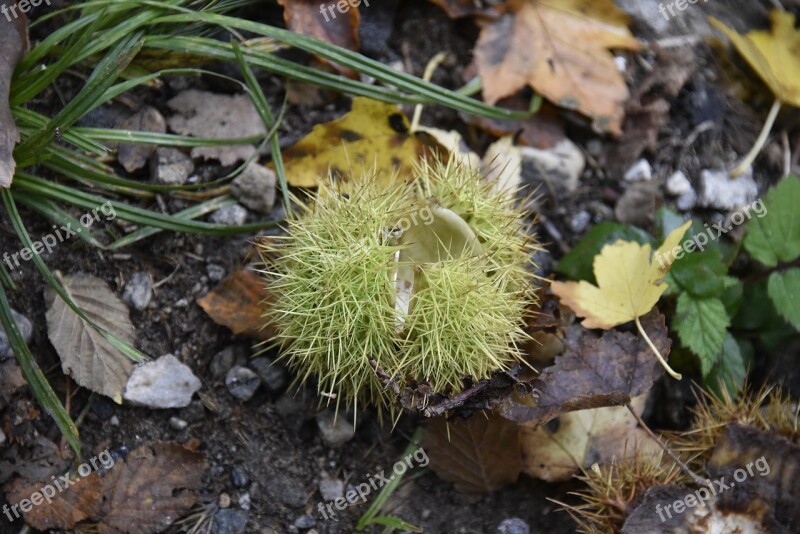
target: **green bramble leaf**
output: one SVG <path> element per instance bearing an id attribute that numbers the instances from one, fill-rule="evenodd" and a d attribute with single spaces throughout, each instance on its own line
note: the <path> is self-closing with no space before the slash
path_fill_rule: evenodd
<path id="1" fill-rule="evenodd" d="M 673 320 L 673 327 L 677 332 L 682 343 L 700 357 L 702 376 L 707 376 L 713 366 L 718 361 L 730 323 L 730 319 L 722 302 L 719 298 L 697 298 L 688 293 L 684 292 L 679 295 L 677 303 L 676 314 Z"/>
<path id="2" fill-rule="evenodd" d="M 789 270 L 781 272 L 775 272 L 770 275 L 768 283 L 768 294 L 775 306 L 778 313 L 797 329 L 800 330 L 800 268 L 794 268 Z"/>
<path id="3" fill-rule="evenodd" d="M 708 373 L 704 378 L 705 385 L 714 393 L 719 395 L 724 387 L 734 397 L 742 389 L 747 370 L 741 348 L 736 339 L 730 333 L 726 333 L 722 349 L 715 364 L 711 368 Z"/>
<path id="4" fill-rule="evenodd" d="M 800 213 L 797 208 L 800 203 L 800 178 L 793 176 L 786 178 L 768 192 L 764 199 L 764 206 L 767 211 L 763 217 L 753 217 L 748 224 L 747 231 L 744 241 L 744 246 L 751 256 L 768 267 L 775 267 L 781 262 L 792 262 L 800 256 Z"/>
<path id="5" fill-rule="evenodd" d="M 725 290 L 726 284 L 725 276 L 727 272 L 727 268 L 723 262 L 721 254 L 716 250 L 708 250 L 704 252 L 695 252 L 687 254 L 674 262 L 670 271 L 668 283 L 673 282 L 676 287 L 698 298 L 720 297 Z"/>
<path id="6" fill-rule="evenodd" d="M 560 274 L 573 280 L 585 280 L 591 283 L 596 283 L 593 268 L 593 260 L 600 252 L 603 246 L 620 240 L 631 241 L 641 244 L 653 244 L 654 240 L 648 233 L 638 228 L 614 222 L 606 221 L 593 226 L 576 246 L 559 261 L 555 270 Z"/>

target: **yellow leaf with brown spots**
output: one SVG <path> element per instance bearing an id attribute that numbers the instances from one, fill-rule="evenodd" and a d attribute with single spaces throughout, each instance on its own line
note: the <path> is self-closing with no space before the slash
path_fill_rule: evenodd
<path id="1" fill-rule="evenodd" d="M 410 132 L 408 119 L 396 106 L 364 98 L 355 98 L 350 112 L 331 122 L 316 125 L 307 136 L 291 147 L 283 151 L 283 156 L 288 183 L 294 187 L 314 188 L 331 173 L 337 181 L 346 181 L 353 177 L 377 175 L 379 180 L 391 181 L 398 177 L 402 179 L 413 177 L 413 165 L 426 151 L 425 145 Z"/>

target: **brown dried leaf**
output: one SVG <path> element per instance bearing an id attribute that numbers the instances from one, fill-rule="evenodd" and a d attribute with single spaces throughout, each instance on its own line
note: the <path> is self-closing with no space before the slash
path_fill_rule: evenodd
<path id="1" fill-rule="evenodd" d="M 203 487 L 202 477 L 206 468 L 204 454 L 190 450 L 181 445 L 172 443 L 157 443 L 151 447 L 143 446 L 129 453 L 124 462 L 113 467 L 103 479 L 104 504 L 99 518 L 98 533 L 130 532 L 133 525 L 137 533 L 161 532 L 192 508 L 196 501 L 196 491 Z"/>
<path id="2" fill-rule="evenodd" d="M 360 14 L 358 6 L 362 0 L 353 1 L 353 5 L 346 1 L 332 0 L 279 0 L 279 4 L 284 7 L 284 18 L 287 28 L 294 32 L 309 36 L 355 51 L 359 49 L 358 29 L 360 24 Z M 337 69 L 343 72 L 349 72 L 349 70 L 334 64 Z M 342 6 L 342 10 L 337 9 Z"/>
<path id="3" fill-rule="evenodd" d="M 17 64 L 26 55 L 29 48 L 27 19 L 23 12 L 18 18 L 0 17 L 0 188 L 6 188 L 10 187 L 15 171 L 16 164 L 13 158 L 13 149 L 20 138 L 9 105 L 11 80 Z"/>
<path id="4" fill-rule="evenodd" d="M 23 512 L 24 521 L 30 526 L 42 531 L 48 531 L 52 529 L 72 529 L 79 523 L 96 516 L 99 512 L 102 501 L 102 479 L 95 471 L 85 478 L 79 478 L 63 491 L 57 491 L 52 481 L 40 482 L 28 482 L 23 479 L 17 479 L 6 487 L 8 503 L 13 507 L 25 500 L 29 501 L 34 494 L 41 491 L 46 486 L 51 486 L 45 493 L 54 495 L 49 503 L 45 501 L 32 507 L 29 512 Z M 62 485 L 67 483 L 60 481 L 56 476 L 56 480 Z"/>
<path id="5" fill-rule="evenodd" d="M 49 338 L 61 360 L 63 372 L 69 375 L 81 386 L 110 397 L 118 403 L 122 403 L 122 391 L 132 371 L 133 362 L 108 341 L 105 336 L 88 324 L 48 287 L 44 293 L 48 308 L 46 315 Z M 135 329 L 130 320 L 128 306 L 113 293 L 106 282 L 92 275 L 79 273 L 63 277 L 63 287 L 75 302 L 95 325 L 132 346 L 135 341 Z"/>
<path id="6" fill-rule="evenodd" d="M 639 44 L 627 29 L 628 16 L 609 0 L 509 0 L 510 11 L 484 27 L 475 48 L 475 61 L 483 83 L 484 99 L 491 105 L 528 85 L 558 106 L 577 110 L 593 119 L 595 130 L 619 135 L 624 114 L 623 106 L 629 94 L 624 78 L 617 68 L 609 49 L 639 49 Z"/>
<path id="7" fill-rule="evenodd" d="M 495 18 L 500 15 L 500 7 L 493 5 L 485 5 L 492 2 L 478 2 L 474 0 L 429 0 L 434 4 L 443 9 L 449 17 L 454 19 L 474 16 L 479 17 L 484 17 Z"/>
<path id="8" fill-rule="evenodd" d="M 546 422 L 563 413 L 591 408 L 623 405 L 632 399 L 649 391 L 654 381 L 663 373 L 663 369 L 651 352 L 642 338 L 632 333 L 613 331 L 606 331 L 599 337 L 576 325 L 569 330 L 565 342 L 567 349 L 565 353 L 556 359 L 555 365 L 544 369 L 538 378 L 533 380 L 534 399 L 516 399 L 509 397 L 497 402 L 492 408 L 505 417 L 518 423 L 540 424 Z M 668 355 L 671 344 L 663 315 L 655 310 L 642 318 L 642 324 L 656 346 L 664 357 Z"/>
<path id="9" fill-rule="evenodd" d="M 263 341 L 271 339 L 274 334 L 273 328 L 265 322 L 263 317 L 271 297 L 266 291 L 264 282 L 258 274 L 246 268 L 242 268 L 230 275 L 216 288 L 196 301 L 216 323 L 228 327 L 235 335 L 246 335 Z"/>
<path id="10" fill-rule="evenodd" d="M 423 439 L 423 445 L 431 460 L 431 467 L 441 479 L 453 482 L 458 491 L 469 493 L 486 493 L 495 491 L 508 484 L 515 482 L 521 470 L 521 456 L 519 427 L 493 414 L 476 414 L 466 420 L 458 420 L 448 421 L 442 417 L 432 419 L 426 427 Z"/>
<path id="11" fill-rule="evenodd" d="M 520 427 L 523 473 L 547 481 L 566 481 L 579 471 L 597 463 L 602 463 L 625 456 L 659 454 L 661 449 L 644 430 L 637 427 L 638 422 L 626 407 L 606 407 L 596 409 L 576 411 L 561 416 L 550 424 L 534 427 L 524 426 Z M 645 395 L 631 402 L 639 414 L 644 407 Z"/>

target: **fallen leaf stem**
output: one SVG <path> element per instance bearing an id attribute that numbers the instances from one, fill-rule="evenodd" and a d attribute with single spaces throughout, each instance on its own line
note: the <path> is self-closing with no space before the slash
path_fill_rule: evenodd
<path id="1" fill-rule="evenodd" d="M 668 374 L 678 380 L 682 380 L 682 375 L 674 371 L 660 353 L 651 340 L 642 326 L 638 315 L 635 318 L 635 323 L 639 332 Z"/>
<path id="2" fill-rule="evenodd" d="M 445 53 L 441 52 L 433 57 L 428 63 L 423 74 L 423 80 L 429 82 L 433 75 L 436 69 L 447 57 Z M 417 104 L 415 107 L 411 123 L 410 130 L 412 133 L 416 131 L 419 125 L 423 108 L 423 104 Z"/>
<path id="3" fill-rule="evenodd" d="M 767 140 L 769 134 L 775 121 L 781 106 L 781 101 L 776 98 L 772 106 L 762 129 L 752 148 L 742 161 L 729 173 L 733 177 L 738 176 L 745 172 L 755 159 L 760 152 Z"/>
<path id="4" fill-rule="evenodd" d="M 699 486 L 711 486 L 711 481 L 702 477 L 691 470 L 648 426 L 628 401 L 625 405 L 635 418 L 642 429 L 646 431 L 651 438 L 656 441 L 668 456 L 691 478 L 693 482 Z"/>

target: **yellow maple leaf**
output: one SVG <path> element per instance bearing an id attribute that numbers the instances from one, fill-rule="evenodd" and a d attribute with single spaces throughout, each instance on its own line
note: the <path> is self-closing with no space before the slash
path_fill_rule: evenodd
<path id="1" fill-rule="evenodd" d="M 628 30 L 629 18 L 610 0 L 511 0 L 508 4 L 508 13 L 484 26 L 475 49 L 475 61 L 482 80 L 484 99 L 492 104 L 528 85 L 557 105 L 577 110 L 593 119 L 595 130 L 620 134 L 624 112 L 623 105 L 629 96 L 624 78 L 617 68 L 611 49 L 639 49 L 639 43 Z"/>
<path id="2" fill-rule="evenodd" d="M 674 251 L 692 222 L 688 222 L 671 232 L 652 256 L 650 244 L 641 245 L 635 242 L 620 241 L 604 246 L 599 254 L 594 258 L 593 269 L 597 282 L 597 286 L 585 281 L 575 282 L 554 282 L 551 287 L 554 294 L 580 317 L 584 317 L 582 325 L 587 328 L 609 329 L 634 320 L 640 332 L 671 375 L 680 378 L 678 374 L 672 371 L 652 344 L 641 326 L 639 318 L 651 310 L 669 286 L 662 281 L 675 258 Z"/>
<path id="3" fill-rule="evenodd" d="M 383 180 L 392 180 L 396 176 L 413 176 L 413 165 L 425 152 L 425 145 L 410 132 L 408 119 L 396 106 L 365 98 L 354 98 L 351 111 L 334 121 L 316 125 L 308 135 L 291 147 L 283 151 L 283 155 L 288 183 L 294 187 L 314 188 L 331 173 L 339 180 L 376 174 Z"/>
<path id="4" fill-rule="evenodd" d="M 800 108 L 800 32 L 795 26 L 795 14 L 775 9 L 769 13 L 772 24 L 771 31 L 759 30 L 751 31 L 743 36 L 711 16 L 710 21 L 713 26 L 722 31 L 775 95 L 776 99 L 759 136 L 752 149 L 740 164 L 730 173 L 734 176 L 743 173 L 752 162 L 766 141 L 782 102 Z"/>

